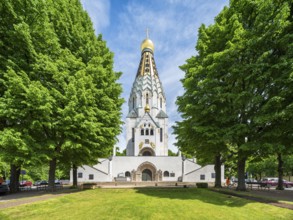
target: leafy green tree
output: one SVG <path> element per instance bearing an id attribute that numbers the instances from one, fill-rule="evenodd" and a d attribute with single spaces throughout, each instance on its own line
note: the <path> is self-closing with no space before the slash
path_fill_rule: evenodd
<path id="1" fill-rule="evenodd" d="M 0 128 L 1 138 L 0 142 L 1 152 L 3 160 L 11 163 L 11 192 L 17 191 L 20 168 L 23 164 L 28 162 L 36 155 L 35 151 L 30 147 L 35 146 L 34 141 L 30 134 L 28 129 L 31 124 L 30 117 L 30 113 L 25 107 L 26 93 L 31 83 L 29 73 L 32 69 L 32 65 L 36 57 L 36 51 L 34 45 L 35 41 L 43 42 L 44 38 L 50 38 L 47 30 L 48 24 L 43 2 L 34 1 L 1 1 L 0 6 L 1 19 L 0 20 L 0 45 L 1 47 L 0 54 Z M 48 48 L 53 49 L 53 43 L 47 45 Z M 44 28 L 42 32 L 39 32 L 40 28 Z M 51 38 L 50 42 L 54 42 Z M 39 86 L 34 84 L 35 87 Z"/>
<path id="2" fill-rule="evenodd" d="M 263 73 L 267 75 L 272 80 L 267 80 L 268 85 L 265 90 L 267 98 L 258 119 L 262 140 L 268 148 L 269 152 L 275 154 L 278 160 L 278 170 L 279 180 L 277 189 L 283 190 L 284 156 L 292 154 L 293 150 L 292 144 L 293 136 L 293 123 L 292 98 L 293 92 L 292 88 L 293 84 L 292 79 L 292 67 L 291 63 L 293 58 L 292 53 L 292 41 L 293 37 L 292 32 L 293 28 L 292 17 L 292 11 L 293 5 L 292 1 L 279 1 L 277 2 L 269 1 L 264 3 L 264 7 L 270 25 L 266 27 L 267 31 L 263 38 L 266 44 L 263 56 L 260 64 L 266 63 Z"/>
<path id="3" fill-rule="evenodd" d="M 168 156 L 178 156 L 178 152 L 176 153 L 169 149 L 168 150 Z"/>
<path id="4" fill-rule="evenodd" d="M 42 160 L 49 162 L 49 184 L 53 189 L 57 166 L 79 165 L 95 163 L 98 157 L 109 153 L 110 149 L 114 144 L 116 135 L 120 132 L 120 110 L 123 101 L 120 97 L 122 87 L 116 81 L 121 75 L 113 71 L 113 56 L 100 36 L 96 37 L 89 17 L 83 9 L 79 1 L 41 1 L 28 0 L 24 1 L 6 1 L 0 6 L 5 18 L 1 20 L 1 46 L 5 47 L 1 52 L 1 80 L 0 109 L 1 135 L 0 146 L 3 150 L 4 157 L 8 160 L 14 156 L 18 167 L 28 160 L 37 164 Z M 12 151 L 20 154 L 12 154 Z"/>
<path id="5" fill-rule="evenodd" d="M 292 155 L 288 155 L 284 157 L 284 172 L 289 179 L 287 180 L 291 181 L 291 176 L 293 176 L 293 157 Z"/>
<path id="6" fill-rule="evenodd" d="M 238 179 L 238 190 L 245 190 L 245 168 L 246 160 L 250 157 L 256 157 L 272 153 L 271 149 L 278 149 L 279 164 L 281 164 L 282 152 L 286 149 L 290 152 L 292 135 L 292 102 L 289 97 L 292 97 L 292 81 L 290 75 L 292 68 L 287 60 L 291 59 L 290 47 L 284 47 L 292 42 L 290 32 L 292 27 L 290 16 L 292 5 L 291 1 L 279 1 L 276 6 L 274 1 L 235 1 L 231 0 L 230 5 L 219 14 L 215 20 L 215 24 L 208 27 L 202 26 L 199 32 L 199 37 L 197 45 L 198 55 L 189 59 L 183 69 L 186 73 L 183 84 L 186 91 L 184 95 L 178 98 L 179 111 L 183 113 L 184 121 L 178 124 L 178 129 L 174 131 L 181 136 L 182 143 L 178 142 L 180 146 L 189 146 L 207 156 L 212 154 L 208 150 L 222 149 L 224 154 L 229 155 L 229 149 L 227 145 L 232 146 L 237 155 Z M 281 174 L 282 164 L 278 167 Z M 209 136 L 213 143 L 209 142 Z M 277 101 L 278 105 L 273 106 Z M 279 186 L 283 184 L 279 181 Z M 277 55 L 277 59 L 273 58 Z"/>

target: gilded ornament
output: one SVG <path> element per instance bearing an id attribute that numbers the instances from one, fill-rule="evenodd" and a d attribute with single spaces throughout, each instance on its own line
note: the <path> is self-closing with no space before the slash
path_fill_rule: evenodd
<path id="1" fill-rule="evenodd" d="M 143 142 L 140 142 L 139 147 L 140 151 L 141 150 L 143 146 Z"/>

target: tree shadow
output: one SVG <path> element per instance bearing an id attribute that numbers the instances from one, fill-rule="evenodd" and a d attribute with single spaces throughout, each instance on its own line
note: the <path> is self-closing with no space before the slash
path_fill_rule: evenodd
<path id="1" fill-rule="evenodd" d="M 255 203 L 260 201 L 254 201 L 243 198 L 233 195 L 216 192 L 208 189 L 190 188 L 161 188 L 136 188 L 136 193 L 140 193 L 149 196 L 153 197 L 162 198 L 181 200 L 195 200 L 219 206 L 236 207 L 240 207 L 244 206 L 249 203 Z"/>

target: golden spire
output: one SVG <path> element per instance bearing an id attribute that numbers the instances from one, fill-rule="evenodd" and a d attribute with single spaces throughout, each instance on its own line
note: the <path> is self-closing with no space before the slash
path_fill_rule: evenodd
<path id="1" fill-rule="evenodd" d="M 147 27 L 146 32 L 146 39 L 142 41 L 144 42 L 141 43 L 141 51 L 143 51 L 145 49 L 149 49 L 153 51 L 154 53 L 154 46 L 153 42 L 149 39 L 149 30 Z"/>

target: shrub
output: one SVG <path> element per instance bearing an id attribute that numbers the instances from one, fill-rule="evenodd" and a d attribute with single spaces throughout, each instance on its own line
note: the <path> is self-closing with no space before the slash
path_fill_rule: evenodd
<path id="1" fill-rule="evenodd" d="M 196 183 L 197 188 L 208 188 L 208 183 Z"/>

